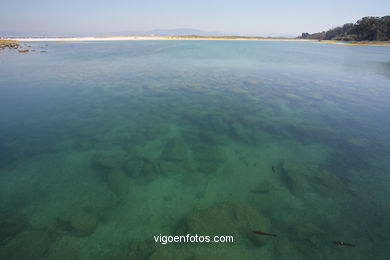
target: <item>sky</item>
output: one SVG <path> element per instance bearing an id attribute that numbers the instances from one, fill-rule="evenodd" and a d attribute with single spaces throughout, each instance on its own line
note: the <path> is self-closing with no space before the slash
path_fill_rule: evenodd
<path id="1" fill-rule="evenodd" d="M 0 36 L 5 33 L 17 32 L 41 35 L 49 34 L 61 36 L 75 34 L 83 34 L 92 35 L 96 33 L 105 34 L 125 32 L 140 30 L 190 28 L 226 34 L 269 36 L 287 35 L 296 36 L 304 32 L 312 33 L 321 31 L 350 22 L 355 22 L 363 16 L 381 16 L 390 15 L 390 0 L 266 0 L 165 0 L 29 0 L 7 1 L 3 0 L 1 4 L 0 11 Z"/>

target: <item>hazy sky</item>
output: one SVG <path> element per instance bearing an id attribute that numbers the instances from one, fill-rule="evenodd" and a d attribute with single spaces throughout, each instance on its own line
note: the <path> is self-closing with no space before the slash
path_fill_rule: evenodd
<path id="1" fill-rule="evenodd" d="M 365 16 L 379 16 L 390 15 L 390 0 L 265 0 L 193 0 L 189 1 L 183 0 L 19 0 L 17 1 L 2 1 L 0 9 L 0 32 L 20 32 L 61 34 L 119 32 L 135 30 L 190 28 L 227 33 L 238 33 L 250 35 L 263 35 L 288 34 L 297 35 L 303 32 L 317 32 L 349 22 L 354 22 L 358 19 Z"/>

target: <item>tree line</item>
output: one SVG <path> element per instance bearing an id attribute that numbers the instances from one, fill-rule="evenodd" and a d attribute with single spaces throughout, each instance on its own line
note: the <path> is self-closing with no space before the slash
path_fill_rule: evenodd
<path id="1" fill-rule="evenodd" d="M 330 29 L 331 30 L 311 34 L 307 33 L 303 33 L 297 38 L 307 39 L 330 40 L 357 41 L 390 41 L 390 16 L 385 16 L 383 17 L 365 17 L 359 20 L 355 23 L 348 23 L 338 27 Z"/>

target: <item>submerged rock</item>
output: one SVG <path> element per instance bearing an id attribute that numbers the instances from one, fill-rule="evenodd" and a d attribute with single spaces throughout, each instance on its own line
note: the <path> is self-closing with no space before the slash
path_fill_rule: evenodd
<path id="1" fill-rule="evenodd" d="M 263 181 L 258 184 L 252 189 L 251 190 L 252 193 L 257 194 L 267 194 L 274 189 L 274 185 L 269 181 Z"/>
<path id="2" fill-rule="evenodd" d="M 301 224 L 299 227 L 299 229 L 294 229 L 294 236 L 299 240 L 313 240 L 313 237 L 320 235 L 321 235 L 325 232 L 322 229 L 317 226 L 316 226 L 309 222 L 308 222 Z"/>
<path id="3" fill-rule="evenodd" d="M 228 258 L 223 257 L 220 255 L 230 255 L 226 252 L 226 248 L 222 244 L 220 247 L 212 248 L 211 250 L 204 248 L 199 247 L 195 244 L 178 244 L 172 243 L 174 244 L 161 245 L 157 246 L 157 247 L 152 253 L 147 260 L 217 260 L 238 259 L 231 256 Z M 129 258 L 132 259 L 146 259 L 144 258 Z"/>
<path id="4" fill-rule="evenodd" d="M 220 134 L 225 133 L 228 131 L 229 131 L 229 126 L 224 120 L 221 116 L 214 115 L 209 117 L 209 121 L 214 131 Z"/>
<path id="5" fill-rule="evenodd" d="M 284 183 L 290 192 L 295 195 L 300 195 L 305 192 L 310 191 L 312 190 L 308 180 L 307 177 L 308 173 L 306 168 L 288 163 L 285 163 L 281 168 L 281 176 Z"/>
<path id="6" fill-rule="evenodd" d="M 243 126 L 241 123 L 237 122 L 233 122 L 231 125 L 231 128 L 234 136 L 242 141 L 246 142 L 251 143 L 251 142 L 253 138 L 251 129 L 248 128 Z"/>
<path id="7" fill-rule="evenodd" d="M 7 244 L 7 245 L 0 247 L 0 259 L 15 260 L 23 259 L 34 260 L 38 260 L 45 259 L 45 256 L 48 251 L 50 247 L 52 242 L 52 238 L 47 232 L 40 230 L 26 230 L 18 235 Z"/>
<path id="8" fill-rule="evenodd" d="M 266 232 L 270 232 L 271 223 L 266 217 L 259 215 L 255 209 L 245 202 L 239 201 L 226 201 L 228 202 L 217 203 L 205 209 L 195 210 L 186 217 L 184 221 L 184 224 L 180 233 L 188 233 L 193 234 L 214 236 L 229 235 L 234 237 L 234 243 L 243 243 L 249 245 L 254 243 L 257 245 L 261 245 L 272 239 L 272 238 L 264 236 L 260 236 L 253 233 L 254 230 L 260 230 Z"/>
<path id="9" fill-rule="evenodd" d="M 87 236 L 93 233 L 97 227 L 98 223 L 98 222 L 95 216 L 91 214 L 84 211 L 81 211 L 71 217 L 70 224 L 72 228 L 74 233 L 81 236 Z"/>
<path id="10" fill-rule="evenodd" d="M 211 145 L 212 146 L 201 145 L 203 146 L 198 146 L 194 148 L 194 150 L 195 156 L 199 163 L 199 165 L 198 170 L 205 173 L 215 173 L 223 163 L 226 159 L 226 155 L 223 149 L 222 150 L 219 146 L 215 146 Z"/>
<path id="11" fill-rule="evenodd" d="M 142 168 L 140 178 L 139 177 L 138 181 L 143 182 L 148 182 L 154 179 L 158 173 L 158 169 L 156 165 L 152 162 L 148 160 L 146 160 L 143 165 Z"/>
<path id="12" fill-rule="evenodd" d="M 93 163 L 98 167 L 104 168 L 105 169 L 122 167 L 127 161 L 129 156 L 128 155 L 125 151 L 121 150 L 113 150 L 115 151 L 104 152 L 100 152 L 96 153 L 93 159 Z"/>
<path id="13" fill-rule="evenodd" d="M 214 145 L 222 145 L 227 144 L 228 140 L 225 135 L 217 133 L 213 131 L 192 131 L 184 130 L 186 131 L 181 131 L 181 134 L 185 140 L 189 143 L 193 144 Z"/>
<path id="14" fill-rule="evenodd" d="M 143 166 L 144 162 L 142 159 L 138 158 L 131 158 L 125 165 L 125 167 L 127 175 L 132 178 L 137 178 L 140 176 Z"/>
<path id="15" fill-rule="evenodd" d="M 125 259 L 130 259 L 139 260 L 148 259 L 155 250 L 156 246 L 156 243 L 150 244 L 150 241 L 133 241 L 135 242 L 131 242 L 129 246 L 129 250 L 128 257 Z"/>
<path id="16" fill-rule="evenodd" d="M 275 250 L 274 248 L 275 258 L 273 259 L 279 260 L 283 260 L 287 259 L 292 260 L 298 260 L 307 259 L 295 246 L 294 242 L 289 239 L 282 237 L 275 241 Z M 311 259 L 313 258 L 308 258 Z"/>
<path id="17" fill-rule="evenodd" d="M 190 260 L 227 260 L 229 259 L 221 256 L 215 255 L 210 256 L 209 254 L 209 256 L 205 255 L 196 255 Z M 233 258 L 228 258 L 231 259 Z"/>
<path id="18" fill-rule="evenodd" d="M 109 170 L 107 174 L 107 179 L 109 188 L 116 194 L 122 196 L 128 193 L 129 189 L 129 180 L 127 176 L 125 171 L 121 168 L 115 168 L 110 170 Z"/>
<path id="19" fill-rule="evenodd" d="M 203 132 L 203 131 L 198 134 L 200 142 L 211 145 L 223 145 L 227 143 L 227 140 L 223 135 L 208 131 L 209 132 Z"/>
<path id="20" fill-rule="evenodd" d="M 136 157 L 131 159 L 127 162 L 125 166 L 126 172 L 129 177 L 134 179 L 140 184 L 144 184 L 149 182 L 153 180 L 157 177 L 159 173 L 159 169 L 155 163 L 151 160 L 144 158 L 143 158 Z"/>
<path id="21" fill-rule="evenodd" d="M 160 259 L 169 260 L 184 260 L 185 258 L 180 257 L 176 252 L 169 247 L 160 247 L 152 253 L 152 255 L 147 259 L 150 260 L 162 260 Z"/>
<path id="22" fill-rule="evenodd" d="M 183 162 L 187 160 L 188 154 L 188 150 L 187 146 L 181 138 L 172 138 L 172 139 L 168 141 L 164 147 L 162 152 L 161 155 L 161 159 L 163 160 L 174 161 Z"/>
<path id="23" fill-rule="evenodd" d="M 157 170 L 153 163 L 148 159 L 139 157 L 133 154 L 129 154 L 123 150 L 119 149 L 113 151 L 96 153 L 94 157 L 94 165 L 98 167 L 97 172 L 104 182 L 105 180 L 109 187 L 115 194 L 123 196 L 128 193 L 129 187 L 131 181 L 130 178 L 134 179 L 138 182 L 145 183 L 155 178 Z"/>
<path id="24" fill-rule="evenodd" d="M 21 232 L 25 229 L 29 227 L 27 220 L 24 216 L 18 214 L 14 215 L 7 215 L 1 214 L 0 217 L 0 245 L 7 243 L 8 241 Z"/>
<path id="25" fill-rule="evenodd" d="M 75 236 L 88 236 L 95 232 L 98 225 L 98 219 L 92 214 L 84 210 L 78 210 L 78 211 L 62 216 L 58 218 L 58 226 L 63 230 Z"/>
<path id="26" fill-rule="evenodd" d="M 310 165 L 291 163 L 283 163 L 280 168 L 279 166 L 281 177 L 286 186 L 293 195 L 300 196 L 305 195 L 305 193 L 311 192 L 315 192 L 326 193 L 330 194 L 334 192 L 343 192 L 347 191 L 347 188 L 340 178 L 333 174 L 319 167 L 314 165 Z"/>

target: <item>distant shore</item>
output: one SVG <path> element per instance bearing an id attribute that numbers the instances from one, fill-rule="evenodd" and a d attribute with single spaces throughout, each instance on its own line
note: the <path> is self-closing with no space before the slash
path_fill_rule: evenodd
<path id="1" fill-rule="evenodd" d="M 348 45 L 354 45 L 377 46 L 390 46 L 390 41 L 348 41 L 326 40 L 321 41 L 314 39 L 291 38 L 271 37 L 263 37 L 241 36 L 194 36 L 191 35 L 187 36 L 122 36 L 92 37 L 57 37 L 15 38 L 11 38 L 7 40 L 10 40 L 20 42 L 77 42 L 100 41 L 119 41 L 142 40 L 237 40 L 260 41 L 294 41 L 315 42 L 323 44 Z"/>
<path id="2" fill-rule="evenodd" d="M 23 42 L 46 42 L 51 41 L 68 42 L 68 41 L 72 42 L 93 41 L 116 41 L 139 40 L 258 40 L 281 41 L 316 41 L 308 39 L 288 38 L 284 38 L 262 37 L 240 36 L 110 36 L 108 37 L 61 37 L 29 38 L 12 38 L 12 40 Z"/>

